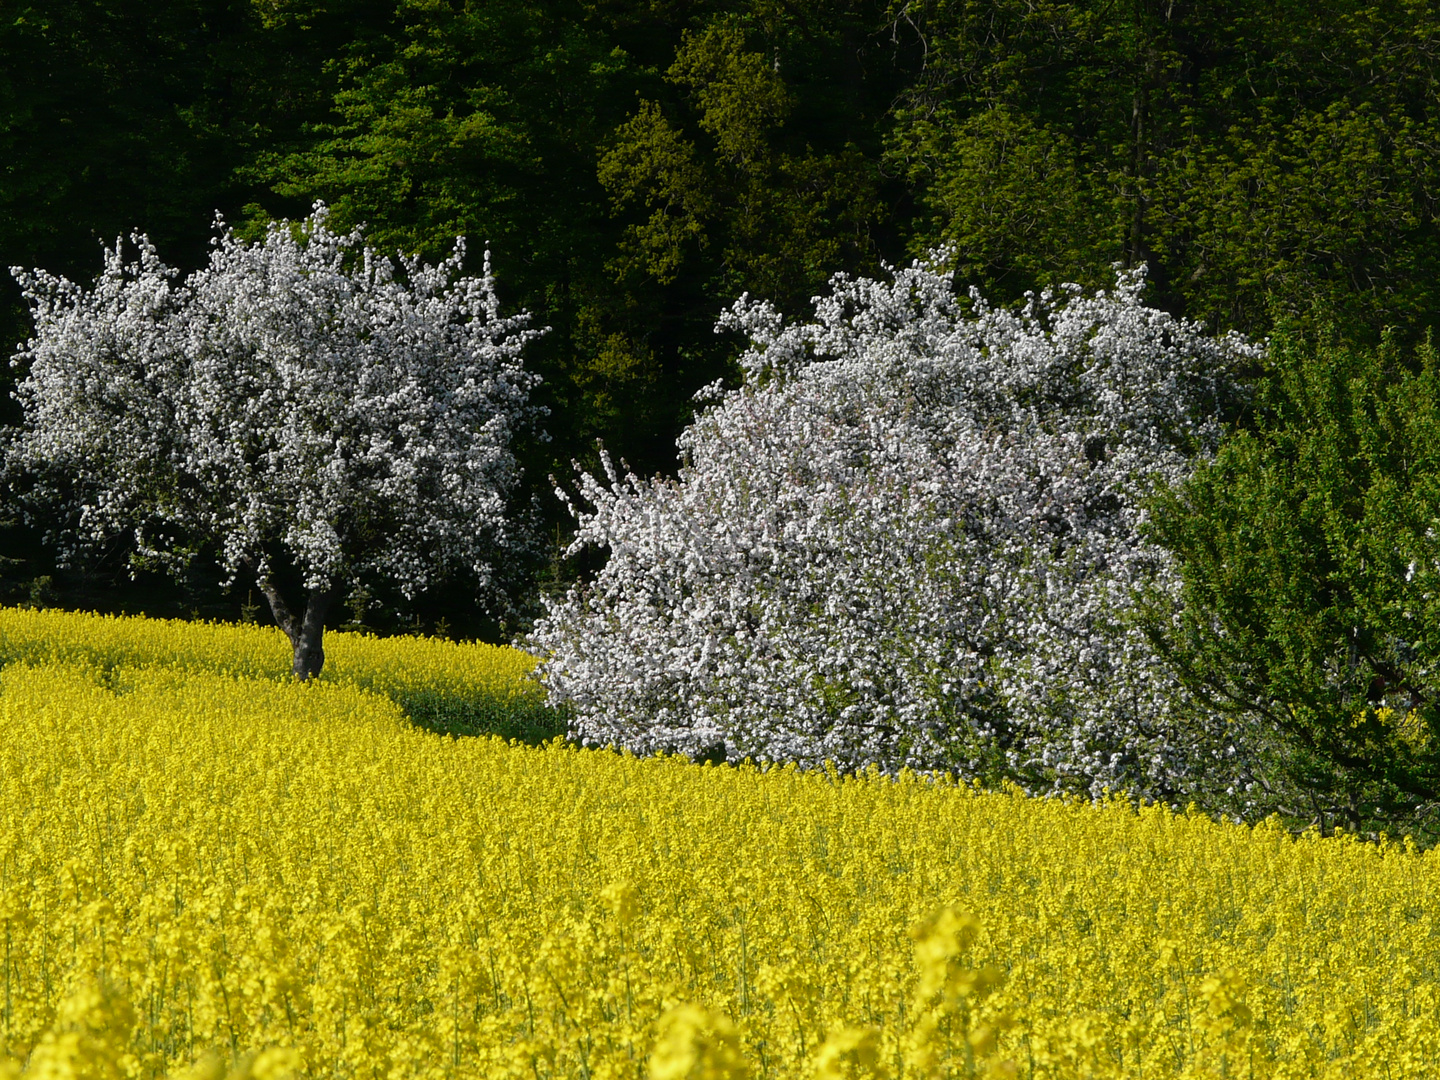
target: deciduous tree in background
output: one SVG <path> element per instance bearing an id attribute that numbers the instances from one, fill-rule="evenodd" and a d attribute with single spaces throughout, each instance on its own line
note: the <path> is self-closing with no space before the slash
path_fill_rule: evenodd
<path id="1" fill-rule="evenodd" d="M 1303 317 L 1321 297 L 1347 322 L 1374 335 L 1386 324 L 1425 326 L 1437 311 L 1437 178 L 1437 58 L 1440 54 L 1440 20 L 1432 6 L 1391 0 L 1193 4 L 1141 0 L 1120 6 L 1081 0 L 1002 0 L 981 4 L 896 0 L 895 31 L 922 44 L 924 60 L 896 101 L 886 132 L 888 169 L 906 176 L 918 208 L 910 240 L 917 253 L 943 242 L 954 250 L 959 274 L 1002 299 L 1061 280 L 1100 283 L 1110 262 L 1149 266 L 1158 306 L 1192 318 L 1261 335 L 1277 313 Z"/>
<path id="2" fill-rule="evenodd" d="M 181 282 L 142 234 L 131 237 L 138 252 L 130 262 L 119 240 L 92 289 L 40 271 L 14 270 L 32 307 L 36 333 L 15 359 L 28 373 L 17 389 L 25 420 L 11 442 L 10 461 L 35 476 L 32 497 L 68 504 L 74 515 L 56 541 L 71 546 L 133 529 L 139 557 L 176 570 L 210 547 L 231 579 L 244 570 L 252 574 L 294 647 L 294 672 L 303 680 L 321 671 L 324 617 L 345 588 L 385 579 L 409 597 L 450 571 L 469 572 L 489 591 L 499 566 L 524 542 L 506 503 L 519 478 L 511 438 L 537 417 L 527 398 L 538 378 L 522 367 L 521 348 L 536 335 L 524 314 L 502 319 L 487 262 L 484 277 L 461 276 L 462 242 L 438 266 L 402 258 L 402 270 L 366 245 L 359 229 L 344 236 L 328 229 L 326 208 L 319 203 L 305 222 L 272 224 L 261 243 L 245 244 L 227 229 L 215 239 L 208 266 Z"/>

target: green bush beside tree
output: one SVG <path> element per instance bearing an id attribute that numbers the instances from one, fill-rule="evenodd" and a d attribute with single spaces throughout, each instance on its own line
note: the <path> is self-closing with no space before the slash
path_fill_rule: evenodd
<path id="1" fill-rule="evenodd" d="M 1187 483 L 1156 506 L 1151 533 L 1179 559 L 1183 577 L 1183 612 L 1177 619 L 1153 620 L 1150 636 L 1189 690 L 1240 722 L 1257 723 L 1273 735 L 1272 753 L 1262 770 L 1267 787 L 1294 793 L 1289 816 L 1357 827 L 1424 817 L 1440 798 L 1440 408 L 1440 359 L 1430 341 L 1406 351 L 1390 333 L 1377 348 L 1344 342 L 1330 327 L 1279 333 L 1256 392 L 1253 415 Z"/>

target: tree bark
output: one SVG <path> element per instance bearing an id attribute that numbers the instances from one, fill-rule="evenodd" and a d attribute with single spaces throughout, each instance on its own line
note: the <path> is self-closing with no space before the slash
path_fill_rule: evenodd
<path id="1" fill-rule="evenodd" d="M 312 592 L 308 595 L 303 619 L 300 625 L 298 637 L 291 636 L 294 653 L 292 667 L 294 673 L 302 682 L 319 674 L 324 664 L 323 637 L 324 619 L 337 595 L 334 589 L 321 592 Z"/>
<path id="2" fill-rule="evenodd" d="M 291 642 L 293 652 L 292 671 L 303 682 L 319 674 L 324 664 L 323 637 L 325 616 L 340 593 L 334 588 L 322 591 L 312 591 L 307 594 L 304 614 L 298 618 L 273 582 L 265 578 L 256 582 L 269 603 L 276 622 Z"/>

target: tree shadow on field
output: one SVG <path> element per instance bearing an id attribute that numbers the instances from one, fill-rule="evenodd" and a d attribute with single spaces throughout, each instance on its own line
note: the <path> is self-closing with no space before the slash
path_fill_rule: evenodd
<path id="1" fill-rule="evenodd" d="M 463 698 L 425 690 L 392 693 L 392 697 L 416 727 L 433 733 L 458 737 L 494 736 L 532 746 L 539 746 L 558 737 L 565 737 L 568 730 L 568 712 L 551 706 L 539 695 L 526 694 L 503 698 Z"/>

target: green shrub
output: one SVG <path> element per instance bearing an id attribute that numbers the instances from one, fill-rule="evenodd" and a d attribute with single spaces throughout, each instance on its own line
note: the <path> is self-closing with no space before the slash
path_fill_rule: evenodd
<path id="1" fill-rule="evenodd" d="M 1151 534 L 1178 558 L 1183 576 L 1184 614 L 1150 620 L 1150 637 L 1200 699 L 1244 722 L 1257 722 L 1273 736 L 1269 759 L 1260 764 L 1261 784 L 1287 799 L 1287 812 L 1322 823 L 1338 819 L 1353 827 L 1426 815 L 1440 795 L 1440 401 L 1436 351 L 1428 341 L 1408 356 L 1389 334 L 1378 348 L 1351 345 L 1327 328 L 1278 334 L 1259 386 L 1253 423 L 1226 440 L 1215 459 L 1155 507 Z"/>

